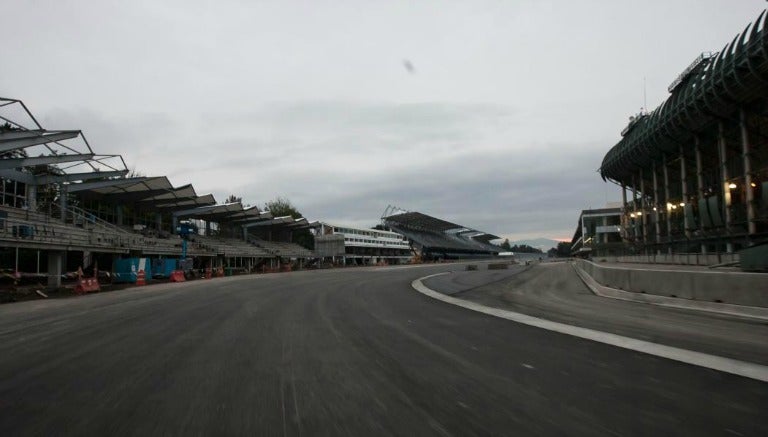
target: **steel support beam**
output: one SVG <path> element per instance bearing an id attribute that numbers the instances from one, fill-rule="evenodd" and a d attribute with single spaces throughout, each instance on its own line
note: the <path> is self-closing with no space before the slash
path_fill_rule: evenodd
<path id="1" fill-rule="evenodd" d="M 127 185 L 133 183 L 138 183 L 144 181 L 148 179 L 147 177 L 136 177 L 134 178 L 125 178 L 109 180 L 105 181 L 89 182 L 69 185 L 70 192 L 76 192 L 95 189 L 106 188 L 118 185 Z"/>
<path id="2" fill-rule="evenodd" d="M 12 150 L 21 149 L 37 145 L 43 144 L 75 138 L 80 135 L 80 131 L 64 131 L 60 132 L 47 134 L 40 134 L 26 138 L 8 139 L 4 139 L 0 134 L 0 152 L 4 152 Z"/>
<path id="3" fill-rule="evenodd" d="M 44 134 L 49 131 L 42 129 L 35 129 L 33 130 L 15 130 L 3 132 L 0 133 L 0 142 L 12 140 L 29 138 L 43 135 Z M 1 107 L 6 105 L 0 105 Z"/>
<path id="4" fill-rule="evenodd" d="M 655 213 L 655 242 L 660 243 L 660 212 L 661 207 L 659 201 L 658 186 L 658 182 L 657 171 L 655 161 L 652 167 L 653 182 L 654 202 L 656 206 L 654 211 Z"/>
<path id="5" fill-rule="evenodd" d="M 643 170 L 641 167 L 639 177 L 640 175 L 640 203 L 641 201 L 640 210 L 640 215 L 641 213 L 640 221 L 642 225 L 642 240 L 644 244 L 648 241 L 647 213 L 646 209 L 647 203 L 647 198 L 645 189 L 644 176 Z"/>
<path id="6" fill-rule="evenodd" d="M 36 179 L 33 174 L 23 172 L 13 169 L 5 169 L 0 171 L 0 178 L 21 182 L 30 185 L 36 185 Z"/>
<path id="7" fill-rule="evenodd" d="M 621 228 L 621 236 L 623 240 L 627 241 L 627 230 L 628 226 L 627 215 L 627 188 L 625 183 L 621 181 L 622 203 Z"/>
<path id="8" fill-rule="evenodd" d="M 699 202 L 705 199 L 704 192 L 703 171 L 700 139 L 698 135 L 694 137 L 694 144 L 696 168 L 697 194 L 697 201 Z M 703 211 L 699 210 L 699 228 L 702 232 L 704 229 L 704 224 Z M 702 242 L 701 245 L 701 250 L 702 254 L 706 254 L 707 252 L 706 244 Z"/>
<path id="9" fill-rule="evenodd" d="M 85 161 L 94 157 L 94 154 L 75 154 L 71 155 L 55 155 L 30 158 L 18 158 L 4 159 L 0 160 L 0 169 L 12 169 L 31 166 L 55 164 L 68 162 Z"/>
<path id="10" fill-rule="evenodd" d="M 663 170 L 664 186 L 665 202 L 670 204 L 670 196 L 669 177 L 667 157 L 665 153 L 662 160 Z M 666 233 L 667 241 L 668 243 L 672 240 L 671 217 L 671 210 L 668 210 L 666 216 Z M 671 251 L 671 246 L 668 246 L 670 253 Z"/>
<path id="11" fill-rule="evenodd" d="M 747 126 L 746 114 L 743 108 L 740 111 L 740 125 L 742 148 L 742 156 L 744 172 L 746 199 L 746 207 L 748 226 L 748 232 L 751 236 L 756 233 L 756 217 L 755 206 L 754 191 L 751 167 L 750 144 Z"/>
<path id="12" fill-rule="evenodd" d="M 686 158 L 682 144 L 679 148 L 680 158 L 681 189 L 684 206 L 683 207 L 684 230 L 686 238 L 690 240 L 691 234 L 690 225 L 688 215 L 686 212 L 686 208 L 691 208 L 690 201 L 688 197 L 687 180 Z"/>
<path id="13" fill-rule="evenodd" d="M 724 213 L 724 218 L 726 234 L 730 234 L 732 217 L 731 212 L 731 197 L 728 179 L 729 179 L 727 164 L 727 152 L 723 122 L 718 122 L 718 149 L 720 162 L 721 184 L 722 202 Z M 730 253 L 732 250 L 732 245 L 729 241 L 726 245 L 726 251 Z"/>
<path id="14" fill-rule="evenodd" d="M 129 170 L 117 170 L 113 171 L 100 171 L 77 173 L 58 175 L 44 175 L 36 176 L 36 184 L 41 185 L 57 183 L 81 181 L 105 178 L 120 177 L 127 174 Z"/>

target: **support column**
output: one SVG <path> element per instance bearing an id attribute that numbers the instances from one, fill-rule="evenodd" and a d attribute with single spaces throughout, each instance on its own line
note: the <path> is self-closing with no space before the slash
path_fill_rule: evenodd
<path id="1" fill-rule="evenodd" d="M 621 233 L 623 240 L 627 240 L 627 228 L 628 226 L 626 218 L 627 209 L 627 196 L 626 185 L 623 181 L 621 184 L 622 198 L 622 203 L 621 228 Z"/>
<path id="2" fill-rule="evenodd" d="M 163 230 L 162 229 L 162 215 L 160 212 L 156 212 L 156 229 L 159 231 Z"/>
<path id="3" fill-rule="evenodd" d="M 645 245 L 649 239 L 648 230 L 648 223 L 647 212 L 646 208 L 647 204 L 646 199 L 647 199 L 645 187 L 644 182 L 644 176 L 643 171 L 644 170 L 640 169 L 640 200 L 641 204 L 640 211 L 640 220 L 642 224 L 642 240 Z"/>
<path id="4" fill-rule="evenodd" d="M 660 244 L 660 220 L 659 216 L 661 207 L 659 203 L 658 183 L 657 171 L 655 161 L 652 168 L 653 178 L 654 204 L 656 209 L 654 210 L 655 222 L 655 242 Z"/>
<path id="5" fill-rule="evenodd" d="M 740 125 L 742 148 L 742 156 L 744 172 L 746 199 L 746 209 L 748 225 L 748 233 L 751 235 L 756 233 L 756 221 L 755 204 L 752 174 L 751 173 L 751 166 L 750 147 L 746 117 L 746 112 L 742 108 L 740 111 Z"/>
<path id="6" fill-rule="evenodd" d="M 67 208 L 67 186 L 62 184 L 60 186 L 60 203 L 61 221 L 66 224 Z"/>
<path id="7" fill-rule="evenodd" d="M 37 211 L 37 185 L 27 184 L 27 205 L 30 211 Z"/>
<path id="8" fill-rule="evenodd" d="M 679 149 L 680 151 L 680 163 L 681 185 L 681 190 L 684 206 L 682 211 L 683 215 L 684 231 L 686 239 L 690 239 L 691 235 L 689 219 L 686 211 L 691 208 L 690 201 L 688 197 L 686 159 L 683 146 L 681 145 Z"/>
<path id="9" fill-rule="evenodd" d="M 726 235 L 730 235 L 732 218 L 731 215 L 731 202 L 730 189 L 728 186 L 728 180 L 729 178 L 727 166 L 727 152 L 724 134 L 724 127 L 722 122 L 719 122 L 718 127 L 718 148 L 720 160 L 721 180 L 721 192 L 723 195 L 722 203 L 724 211 L 724 218 Z M 730 253 L 733 252 L 732 242 L 726 242 L 726 252 Z"/>
<path id="10" fill-rule="evenodd" d="M 52 251 L 48 251 L 48 258 L 47 262 L 48 266 L 47 271 L 47 284 L 48 288 L 59 288 L 61 285 L 61 277 L 63 261 L 63 251 Z"/>
<path id="11" fill-rule="evenodd" d="M 667 158 L 664 154 L 662 163 L 663 163 L 664 190 L 665 194 L 665 199 L 667 203 L 671 203 L 670 200 L 670 194 L 669 179 Z M 666 220 L 666 230 L 667 242 L 668 244 L 672 241 L 671 222 L 671 211 L 667 211 Z M 668 252 L 671 253 L 671 244 L 668 247 Z"/>
<path id="12" fill-rule="evenodd" d="M 704 193 L 703 172 L 702 163 L 700 140 L 698 136 L 694 137 L 697 184 L 697 201 L 705 200 Z M 701 209 L 699 209 L 699 229 L 703 231 L 704 229 L 704 222 Z M 701 244 L 701 254 L 707 254 L 706 244 L 703 241 Z"/>
<path id="13" fill-rule="evenodd" d="M 123 226 L 124 220 L 124 212 L 123 207 L 122 205 L 118 205 L 117 207 L 116 205 L 116 221 L 118 226 Z"/>
<path id="14" fill-rule="evenodd" d="M 632 221 L 632 232 L 633 240 L 637 240 L 639 236 L 638 235 L 636 223 L 637 211 L 637 186 L 635 177 L 633 174 L 632 179 L 632 197 L 633 203 L 632 208 L 632 212 L 635 218 Z M 586 235 L 583 230 L 583 235 Z M 583 223 L 582 226 L 583 229 Z"/>

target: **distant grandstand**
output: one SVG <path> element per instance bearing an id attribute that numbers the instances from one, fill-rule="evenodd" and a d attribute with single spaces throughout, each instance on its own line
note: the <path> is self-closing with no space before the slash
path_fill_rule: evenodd
<path id="1" fill-rule="evenodd" d="M 418 212 L 406 211 L 396 207 L 389 206 L 385 211 L 381 219 L 383 227 L 403 235 L 409 240 L 414 251 L 424 260 L 483 258 L 498 256 L 502 249 L 498 246 L 491 244 L 490 241 L 500 239 L 500 237 L 437 218 Z"/>

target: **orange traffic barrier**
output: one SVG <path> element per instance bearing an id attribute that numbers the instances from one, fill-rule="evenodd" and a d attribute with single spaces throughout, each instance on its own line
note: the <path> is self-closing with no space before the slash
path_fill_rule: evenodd
<path id="1" fill-rule="evenodd" d="M 182 270 L 175 270 L 171 273 L 170 277 L 170 281 L 173 282 L 185 282 L 185 278 L 184 273 Z"/>
<path id="2" fill-rule="evenodd" d="M 96 278 L 80 278 L 77 283 L 74 290 L 76 294 L 83 294 L 100 291 L 100 284 Z"/>
<path id="3" fill-rule="evenodd" d="M 145 273 L 143 269 L 138 271 L 137 275 L 136 284 L 137 286 L 141 286 L 146 285 L 146 282 Z"/>
<path id="4" fill-rule="evenodd" d="M 204 278 L 207 279 L 211 279 L 212 275 L 212 269 L 210 268 L 206 268 L 205 271 Z"/>

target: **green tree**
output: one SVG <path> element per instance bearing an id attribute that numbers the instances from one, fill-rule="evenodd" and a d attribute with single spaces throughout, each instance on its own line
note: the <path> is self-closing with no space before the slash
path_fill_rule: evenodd
<path id="1" fill-rule="evenodd" d="M 303 217 L 296 207 L 287 199 L 282 197 L 279 197 L 275 199 L 266 203 L 264 208 L 268 210 L 272 213 L 273 217 L 279 217 L 290 216 L 295 219 Z"/>
<path id="2" fill-rule="evenodd" d="M 239 197 L 233 194 L 230 194 L 227 198 L 224 203 L 228 204 L 231 203 L 238 203 L 238 202 L 242 203 L 242 197 Z"/>
<path id="3" fill-rule="evenodd" d="M 520 244 L 522 245 L 514 245 L 510 248 L 512 252 L 519 253 L 541 253 L 543 252 L 539 249 L 525 244 Z"/>
<path id="4" fill-rule="evenodd" d="M 295 219 L 303 218 L 303 216 L 295 206 L 287 198 L 279 197 L 266 203 L 264 208 L 270 211 L 273 217 L 280 217 L 289 216 Z M 293 242 L 311 250 L 314 250 L 314 238 L 308 229 L 293 231 Z"/>
<path id="5" fill-rule="evenodd" d="M 570 257 L 571 253 L 571 246 L 570 242 L 559 242 L 557 246 L 556 251 L 558 257 Z"/>
<path id="6" fill-rule="evenodd" d="M 511 251 L 511 247 L 510 243 L 508 239 L 505 239 L 503 243 L 499 246 L 503 249 L 508 252 Z"/>

